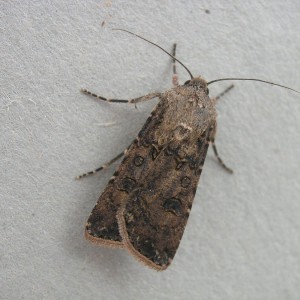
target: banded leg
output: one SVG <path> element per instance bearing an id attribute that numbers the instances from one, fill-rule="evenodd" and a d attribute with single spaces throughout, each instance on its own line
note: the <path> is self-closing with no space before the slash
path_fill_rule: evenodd
<path id="1" fill-rule="evenodd" d="M 212 145 L 213 150 L 216 157 L 221 166 L 228 172 L 231 173 L 233 173 L 233 170 L 226 165 L 219 155 L 215 142 L 216 128 L 216 123 L 213 129 L 210 138 L 210 142 Z M 234 86 L 235 85 L 230 85 L 222 92 L 215 97 L 216 100 L 218 100 L 231 90 Z"/>
<path id="2" fill-rule="evenodd" d="M 105 164 L 104 164 L 100 167 L 92 171 L 90 171 L 81 175 L 78 176 L 74 179 L 80 179 L 87 176 L 94 174 L 102 170 L 107 168 L 119 159 L 124 155 L 124 152 L 123 152 L 119 154 L 114 158 Z"/>
<path id="3" fill-rule="evenodd" d="M 232 85 L 228 86 L 225 90 L 216 96 L 215 99 L 218 100 L 227 93 L 234 87 L 233 83 Z"/>
<path id="4" fill-rule="evenodd" d="M 152 93 L 136 98 L 128 100 L 116 99 L 110 99 L 100 96 L 85 89 L 81 89 L 81 92 L 85 94 L 89 95 L 100 100 L 108 102 L 121 103 L 126 103 L 135 104 L 140 102 L 147 101 L 160 96 L 162 94 L 160 93 Z"/>
<path id="5" fill-rule="evenodd" d="M 218 160 L 218 161 L 220 164 L 227 172 L 232 173 L 233 173 L 233 170 L 226 165 L 221 158 L 218 153 L 215 143 L 215 141 L 213 141 L 212 143 L 211 141 L 214 153 Z"/>
<path id="6" fill-rule="evenodd" d="M 178 78 L 179 80 L 176 67 L 176 61 L 173 57 L 173 71 L 172 82 L 174 86 L 178 86 L 179 85 Z M 172 55 L 175 57 L 176 55 L 176 46 L 177 46 L 175 42 L 173 45 Z"/>
<path id="7" fill-rule="evenodd" d="M 227 172 L 232 173 L 233 173 L 233 170 L 226 165 L 219 155 L 215 142 L 216 128 L 216 123 L 213 128 L 212 132 L 209 138 L 209 142 L 211 143 L 214 153 L 217 159 L 220 164 Z"/>

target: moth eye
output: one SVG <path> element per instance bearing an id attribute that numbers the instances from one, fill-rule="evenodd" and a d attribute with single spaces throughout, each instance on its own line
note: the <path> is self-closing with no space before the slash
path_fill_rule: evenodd
<path id="1" fill-rule="evenodd" d="M 210 89 L 206 88 L 206 94 L 209 95 L 209 90 Z"/>
<path id="2" fill-rule="evenodd" d="M 185 82 L 184 85 L 186 85 L 190 83 L 190 80 L 189 80 Z"/>

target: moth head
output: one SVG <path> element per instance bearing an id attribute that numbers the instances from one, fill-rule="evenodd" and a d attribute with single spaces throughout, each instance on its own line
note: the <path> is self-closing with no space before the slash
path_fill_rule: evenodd
<path id="1" fill-rule="evenodd" d="M 203 78 L 199 76 L 199 77 L 192 78 L 192 79 L 185 82 L 184 85 L 185 86 L 191 86 L 196 90 L 204 90 L 207 95 L 209 94 L 209 90 L 207 86 L 207 81 Z"/>

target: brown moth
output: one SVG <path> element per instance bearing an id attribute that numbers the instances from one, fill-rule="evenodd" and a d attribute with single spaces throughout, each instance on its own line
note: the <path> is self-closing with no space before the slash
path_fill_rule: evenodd
<path id="1" fill-rule="evenodd" d="M 124 158 L 119 167 L 110 180 L 88 219 L 85 230 L 85 237 L 94 244 L 115 248 L 125 248 L 140 261 L 150 267 L 157 270 L 164 270 L 171 264 L 183 234 L 190 212 L 209 145 L 212 144 L 214 152 L 222 166 L 228 171 L 232 172 L 222 161 L 218 154 L 214 141 L 216 132 L 216 103 L 218 98 L 209 98 L 208 85 L 216 81 L 229 80 L 254 80 L 277 85 L 263 80 L 255 79 L 226 78 L 207 82 L 201 77 L 193 77 L 189 70 L 175 57 L 176 44 L 172 55 L 157 45 L 133 33 L 121 29 L 117 29 L 137 36 L 158 47 L 173 58 L 174 83 L 175 87 L 163 93 L 154 93 L 131 100 L 107 99 L 82 89 L 82 91 L 104 101 L 130 103 L 137 103 L 158 97 L 159 101 L 136 138 L 124 153 Z M 192 78 L 183 85 L 178 85 L 176 72 L 175 61 L 179 62 L 188 72 Z M 82 175 L 78 178 L 100 171 L 114 162 L 123 155 L 122 153 L 102 167 Z M 232 88 L 231 85 L 225 92 Z"/>

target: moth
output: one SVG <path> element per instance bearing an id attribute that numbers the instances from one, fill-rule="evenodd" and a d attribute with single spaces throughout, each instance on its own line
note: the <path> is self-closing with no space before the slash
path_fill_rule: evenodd
<path id="1" fill-rule="evenodd" d="M 79 176 L 81 178 L 104 169 L 124 155 L 123 160 L 106 187 L 89 217 L 85 229 L 85 237 L 91 242 L 98 245 L 114 248 L 125 248 L 136 258 L 147 266 L 159 271 L 164 270 L 171 264 L 181 240 L 190 212 L 209 145 L 211 144 L 218 161 L 227 171 L 232 172 L 224 163 L 218 154 L 215 142 L 217 121 L 216 103 L 219 97 L 232 88 L 232 85 L 223 93 L 214 99 L 209 97 L 208 85 L 218 81 L 227 80 L 253 80 L 292 89 L 281 85 L 258 79 L 227 78 L 219 79 L 208 82 L 203 77 L 194 77 L 188 69 L 175 56 L 176 44 L 173 48 L 173 54 L 169 53 L 158 45 L 138 35 L 123 29 L 114 29 L 123 31 L 136 36 L 156 46 L 173 58 L 173 78 L 174 88 L 161 93 L 152 93 L 132 100 L 110 99 L 99 96 L 84 89 L 83 92 L 104 101 L 135 104 L 158 97 L 159 101 L 135 139 L 127 149 L 109 162 L 97 169 Z M 182 85 L 178 84 L 175 61 L 182 65 L 187 71 L 191 78 Z"/>

